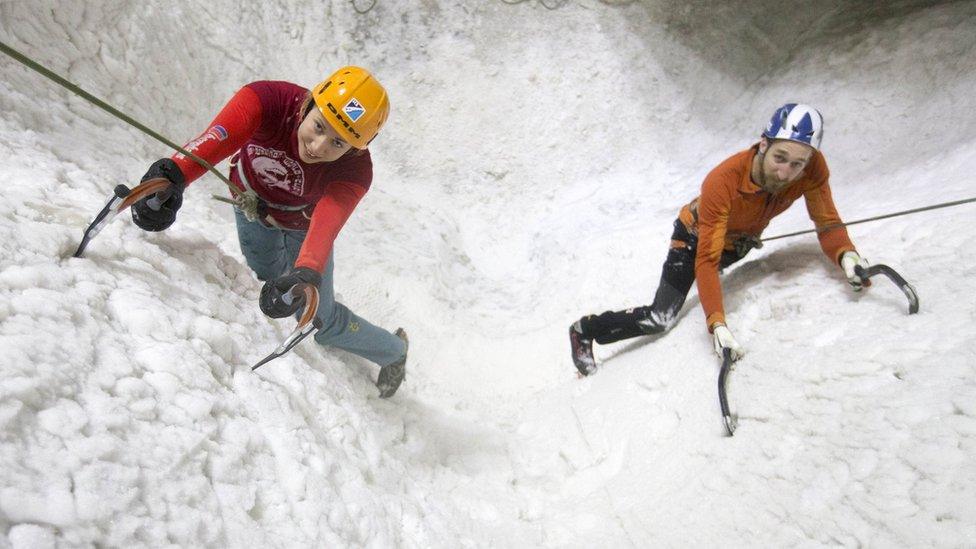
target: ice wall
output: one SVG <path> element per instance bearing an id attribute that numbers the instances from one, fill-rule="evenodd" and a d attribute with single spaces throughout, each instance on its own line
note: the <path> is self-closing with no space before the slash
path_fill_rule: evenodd
<path id="1" fill-rule="evenodd" d="M 561 546 L 590 542 L 679 544 L 763 540 L 770 544 L 883 542 L 964 543 L 965 493 L 936 494 L 957 474 L 955 486 L 973 487 L 971 469 L 963 468 L 971 406 L 965 382 L 948 398 L 920 379 L 910 389 L 941 405 L 921 406 L 905 396 L 894 425 L 924 425 L 902 448 L 869 422 L 855 424 L 875 446 L 846 455 L 844 434 L 803 425 L 813 450 L 795 433 L 727 455 L 694 425 L 708 398 L 673 380 L 697 377 L 686 369 L 643 380 L 638 365 L 700 360 L 709 349 L 694 303 L 663 357 L 640 352 L 618 365 L 636 384 L 575 383 L 566 351 L 565 327 L 579 315 L 650 299 L 673 218 L 714 163 L 751 143 L 773 107 L 793 98 L 818 105 L 828 118 L 825 142 L 838 204 L 847 219 L 969 196 L 976 67 L 976 4 L 969 2 L 635 2 L 622 5 L 582 0 L 548 10 L 539 2 L 379 1 L 363 15 L 349 2 L 71 2 L 0 0 L 1 39 L 179 142 L 195 136 L 236 89 L 252 79 L 282 79 L 312 85 L 337 66 L 354 62 L 374 69 L 391 91 L 394 116 L 373 148 L 377 180 L 337 244 L 337 291 L 362 315 L 409 328 L 413 342 L 409 380 L 393 403 L 371 398 L 370 367 L 347 356 L 306 348 L 257 377 L 238 369 L 276 345 L 284 328 L 262 318 L 254 305 L 258 287 L 240 258 L 228 210 L 207 198 L 222 185 L 209 175 L 189 190 L 178 224 L 162 235 L 146 235 L 119 219 L 96 241 L 86 261 L 69 260 L 82 228 L 117 182 L 134 182 L 167 149 L 5 58 L 0 59 L 0 161 L 5 180 L 0 195 L 0 315 L 4 328 L 0 527 L 12 544 L 206 545 Z M 966 295 L 967 224 L 958 211 L 908 225 L 874 225 L 853 235 L 860 246 L 893 262 L 931 266 L 930 286 Z M 730 304 L 758 327 L 744 333 L 757 345 L 801 300 L 796 283 L 778 279 L 757 291 L 746 283 L 819 264 L 814 243 L 797 255 L 775 255 L 744 270 Z M 840 351 L 811 366 L 839 363 L 840 372 L 808 375 L 834 392 L 871 395 L 886 359 L 872 347 L 873 362 L 846 364 Z M 951 370 L 938 387 L 965 379 L 965 328 L 953 339 L 930 320 L 927 332 L 901 355 L 920 357 L 932 346 Z M 793 395 L 799 381 L 769 366 L 754 394 Z M 716 504 L 759 508 L 754 528 L 736 514 L 708 527 Z M 806 522 L 778 524 L 791 491 L 803 495 Z M 862 401 L 833 402 L 815 390 L 808 400 L 870 419 Z M 952 327 L 963 327 L 972 305 L 960 296 L 960 309 L 939 314 Z M 780 399 L 772 398 L 754 415 L 778 426 Z M 783 231 L 808 227 L 802 209 L 776 221 Z M 880 341 L 899 341 L 900 326 L 879 316 Z M 825 346 L 840 339 L 846 317 L 830 317 L 838 324 L 821 336 Z M 808 341 L 778 331 L 772 335 L 792 350 Z M 787 474 L 784 448 L 808 460 Z M 739 476 L 755 480 L 755 490 L 736 500 Z M 715 459 L 725 464 L 714 477 L 706 474 Z M 891 456 L 912 449 L 909 465 Z"/>

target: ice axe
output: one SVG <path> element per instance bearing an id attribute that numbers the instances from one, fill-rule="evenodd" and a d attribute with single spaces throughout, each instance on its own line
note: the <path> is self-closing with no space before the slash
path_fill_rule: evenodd
<path id="1" fill-rule="evenodd" d="M 110 222 L 122 211 L 147 196 L 155 194 L 148 202 L 151 209 L 158 210 L 169 197 L 171 193 L 169 188 L 172 182 L 164 178 L 152 178 L 131 189 L 122 183 L 114 188 L 113 194 L 84 232 L 83 237 L 73 257 L 81 257 L 90 241 Z"/>
<path id="2" fill-rule="evenodd" d="M 252 371 L 269 362 L 287 353 L 305 338 L 322 328 L 322 321 L 316 317 L 319 300 L 319 293 L 316 287 L 307 283 L 299 283 L 292 287 L 282 298 L 286 303 L 291 304 L 297 299 L 305 299 L 305 307 L 300 316 L 296 327 L 274 351 L 251 368 Z"/>
<path id="3" fill-rule="evenodd" d="M 906 296 L 909 302 L 909 314 L 914 314 L 918 312 L 919 308 L 919 300 L 915 289 L 898 273 L 892 268 L 884 264 L 876 264 L 865 268 L 860 265 L 855 265 L 854 269 L 857 276 L 865 281 L 878 274 L 883 274 L 899 287 Z"/>
<path id="4" fill-rule="evenodd" d="M 718 392 L 721 412 L 723 416 L 724 425 L 729 436 L 733 436 L 735 430 L 739 419 L 731 413 L 728 401 L 727 392 L 728 377 L 733 367 L 733 362 L 730 348 L 722 348 L 722 355 L 723 360 L 718 379 Z"/>

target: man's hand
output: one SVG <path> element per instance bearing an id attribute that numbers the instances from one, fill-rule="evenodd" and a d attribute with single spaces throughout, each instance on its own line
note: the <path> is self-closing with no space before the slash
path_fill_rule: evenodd
<path id="1" fill-rule="evenodd" d="M 298 283 L 308 283 L 317 288 L 321 282 L 321 274 L 314 270 L 306 267 L 299 267 L 288 273 L 272 280 L 266 281 L 262 288 L 259 300 L 259 304 L 263 313 L 272 318 L 283 318 L 294 314 L 305 305 L 303 296 L 293 300 L 289 294 L 290 290 Z"/>
<path id="2" fill-rule="evenodd" d="M 133 222 L 143 230 L 155 232 L 165 230 L 175 221 L 176 214 L 182 204 L 182 198 L 185 185 L 185 178 L 179 168 L 173 160 L 166 158 L 153 163 L 141 181 L 145 182 L 150 179 L 163 178 L 170 181 L 171 185 L 162 191 L 143 198 L 132 205 L 131 210 Z"/>
<path id="3" fill-rule="evenodd" d="M 726 348 L 731 351 L 732 360 L 736 361 L 744 355 L 744 349 L 738 343 L 726 325 L 721 323 L 716 323 L 713 327 L 712 331 L 714 348 L 720 359 L 723 355 L 722 349 Z"/>
<path id="4" fill-rule="evenodd" d="M 865 286 L 870 286 L 870 280 L 864 279 L 857 275 L 855 267 L 859 266 L 866 269 L 870 264 L 855 251 L 845 251 L 841 257 L 840 264 L 850 284 L 854 291 L 859 292 Z"/>

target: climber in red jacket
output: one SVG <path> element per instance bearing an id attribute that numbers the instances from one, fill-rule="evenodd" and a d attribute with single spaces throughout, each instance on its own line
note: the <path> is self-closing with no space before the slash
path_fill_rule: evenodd
<path id="1" fill-rule="evenodd" d="M 214 165 L 231 155 L 230 179 L 237 188 L 235 213 L 240 246 L 247 263 L 263 283 L 260 300 L 261 311 L 274 319 L 294 315 L 305 303 L 287 298 L 290 289 L 298 283 L 309 283 L 319 288 L 318 316 L 323 326 L 314 337 L 319 344 L 337 347 L 373 361 L 381 367 L 377 383 L 382 398 L 392 397 L 404 378 L 407 349 L 406 333 L 399 328 L 395 335 L 362 319 L 333 298 L 333 245 L 337 235 L 372 183 L 372 165 L 368 146 L 385 123 L 390 109 L 386 90 L 370 72 L 358 67 L 343 67 L 310 90 L 287 82 L 258 81 L 240 88 L 203 133 L 184 147 L 190 152 Z M 207 170 L 181 153 L 154 162 L 142 180 L 164 177 L 172 183 L 161 206 L 147 197 L 131 207 L 133 221 L 146 231 L 163 231 L 175 221 L 185 187 Z"/>

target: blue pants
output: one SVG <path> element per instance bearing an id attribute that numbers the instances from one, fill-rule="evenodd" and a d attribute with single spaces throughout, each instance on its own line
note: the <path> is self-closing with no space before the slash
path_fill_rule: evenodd
<path id="1" fill-rule="evenodd" d="M 322 322 L 323 327 L 314 336 L 315 341 L 324 346 L 333 346 L 360 356 L 381 366 L 389 365 L 402 358 L 406 352 L 405 344 L 401 339 L 389 332 L 372 324 L 351 312 L 347 307 L 335 301 L 333 282 L 333 257 L 330 253 L 319 288 L 319 305 L 317 316 Z M 267 227 L 258 221 L 248 221 L 242 212 L 235 209 L 237 230 L 241 249 L 248 265 L 255 273 L 258 279 L 264 281 L 271 280 L 291 270 L 306 236 L 306 232 Z"/>

